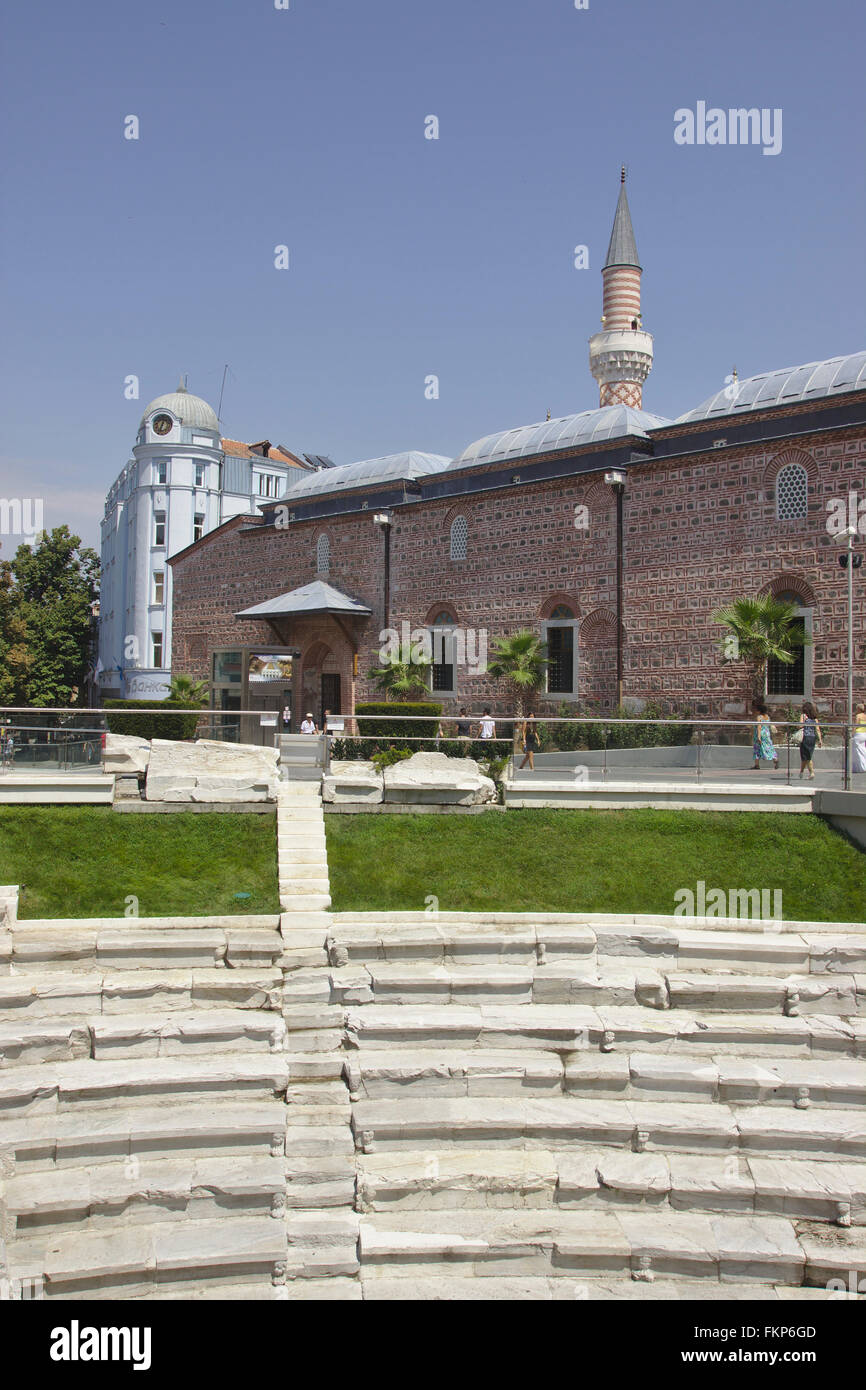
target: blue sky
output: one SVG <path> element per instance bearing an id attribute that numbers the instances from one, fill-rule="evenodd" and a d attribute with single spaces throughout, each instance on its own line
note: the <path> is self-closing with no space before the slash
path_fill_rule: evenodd
<path id="1" fill-rule="evenodd" d="M 216 406 L 225 362 L 224 433 L 247 441 L 264 437 L 345 463 L 413 447 L 451 455 L 491 431 L 597 406 L 597 389 L 588 371 L 587 340 L 600 324 L 601 276 L 623 161 L 629 166 L 629 196 L 642 265 L 644 325 L 655 337 L 655 365 L 644 392 L 644 408 L 674 417 L 719 389 L 735 363 L 741 377 L 864 347 L 864 8 L 861 0 L 733 0 L 709 7 L 690 0 L 593 0 L 580 12 L 571 0 L 295 0 L 278 12 L 272 0 L 181 0 L 122 6 L 114 0 L 42 0 L 6 8 L 0 56 L 2 393 L 0 496 L 43 496 L 48 527 L 65 521 L 95 545 L 105 492 L 128 458 L 143 407 L 187 372 L 190 388 Z M 673 112 L 701 101 L 717 107 L 783 108 L 783 147 L 776 157 L 751 146 L 677 146 Z M 140 377 L 141 400 L 124 400 L 124 377 Z M 589 245 L 590 269 L 573 269 L 575 245 Z M 277 244 L 290 247 L 290 270 L 273 268 Z M 139 140 L 123 139 L 124 117 L 140 119 Z M 426 116 L 439 117 L 440 139 L 424 139 Z M 440 399 L 425 400 L 424 381 L 439 376 Z"/>

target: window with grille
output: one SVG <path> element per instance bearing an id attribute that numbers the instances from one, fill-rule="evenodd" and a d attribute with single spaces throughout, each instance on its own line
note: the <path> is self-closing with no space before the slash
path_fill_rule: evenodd
<path id="1" fill-rule="evenodd" d="M 790 665 L 770 658 L 767 667 L 767 694 L 772 695 L 784 695 L 804 697 L 808 694 L 805 688 L 806 660 L 806 648 L 801 646 L 793 649 L 794 661 Z M 805 632 L 805 617 L 796 617 L 791 627 L 798 628 L 800 632 Z"/>
<path id="2" fill-rule="evenodd" d="M 328 575 L 330 570 L 330 544 L 328 536 L 324 534 L 319 536 L 316 549 L 316 566 L 318 574 Z"/>
<path id="3" fill-rule="evenodd" d="M 547 630 L 548 663 L 547 672 L 548 679 L 547 684 L 548 692 L 555 693 L 570 694 L 574 693 L 574 628 L 570 626 L 549 626 Z"/>
<path id="4" fill-rule="evenodd" d="M 452 693 L 456 692 L 453 630 L 456 626 L 456 620 L 453 614 L 443 609 L 434 619 L 431 625 L 432 647 L 432 656 L 433 660 L 431 686 L 433 691 Z"/>
<path id="5" fill-rule="evenodd" d="M 450 534 L 450 559 L 455 560 L 465 560 L 467 556 L 468 536 L 468 523 L 466 518 L 461 515 L 455 518 L 452 524 Z"/>
<path id="6" fill-rule="evenodd" d="M 808 480 L 806 470 L 800 464 L 792 463 L 781 469 L 776 480 L 776 517 L 781 520 L 806 518 L 807 514 L 808 490 Z"/>

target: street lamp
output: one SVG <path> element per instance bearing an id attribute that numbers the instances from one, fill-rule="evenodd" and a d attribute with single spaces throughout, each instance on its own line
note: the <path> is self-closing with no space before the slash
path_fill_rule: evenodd
<path id="1" fill-rule="evenodd" d="M 385 511 L 375 513 L 373 519 L 375 524 L 382 530 L 384 538 L 384 582 L 383 607 L 384 617 L 383 628 L 388 629 L 390 625 L 390 547 L 392 516 L 390 512 Z"/>
<path id="2" fill-rule="evenodd" d="M 616 624 L 617 706 L 621 709 L 623 702 L 623 633 L 622 610 L 623 547 L 623 499 L 626 481 L 626 473 L 620 470 L 605 472 L 604 478 L 605 484 L 613 488 L 616 496 L 617 518 L 616 593 Z"/>
<path id="3" fill-rule="evenodd" d="M 850 785 L 850 750 L 853 727 L 853 664 L 854 642 L 853 601 L 853 571 L 862 567 L 863 555 L 853 550 L 855 540 L 859 534 L 858 527 L 850 525 L 841 533 L 847 537 L 847 548 L 838 558 L 841 567 L 847 570 L 848 604 L 848 652 L 847 675 L 847 726 L 846 731 L 845 782 L 846 790 Z"/>

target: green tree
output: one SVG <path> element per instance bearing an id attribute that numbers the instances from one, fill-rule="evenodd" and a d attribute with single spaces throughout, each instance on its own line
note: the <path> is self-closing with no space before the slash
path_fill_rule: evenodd
<path id="1" fill-rule="evenodd" d="M 546 670 L 548 663 L 546 645 L 532 629 L 522 629 L 510 636 L 494 640 L 487 664 L 487 673 L 491 678 L 505 680 L 516 700 L 520 718 L 528 713 L 534 696 L 544 685 Z"/>
<path id="2" fill-rule="evenodd" d="M 71 704 L 77 690 L 83 690 L 92 662 L 92 606 L 98 595 L 99 560 L 94 550 L 81 544 L 81 539 L 62 525 L 50 533 L 43 531 L 33 545 L 21 544 L 12 559 L 0 561 L 0 697 L 3 703 L 40 706 Z"/>
<path id="3" fill-rule="evenodd" d="M 368 676 L 385 695 L 386 700 L 405 700 L 415 692 L 430 692 L 430 672 L 433 664 L 432 660 L 414 649 L 401 652 L 400 657 L 389 655 L 380 667 L 371 668 L 368 672 Z"/>
<path id="4" fill-rule="evenodd" d="M 798 623 L 795 605 L 771 596 L 740 597 L 712 614 L 712 621 L 727 627 L 728 631 L 720 644 L 723 662 L 743 662 L 747 669 L 751 696 L 762 696 L 765 690 L 768 661 L 772 659 L 783 664 L 793 664 L 796 650 L 812 642 Z"/>

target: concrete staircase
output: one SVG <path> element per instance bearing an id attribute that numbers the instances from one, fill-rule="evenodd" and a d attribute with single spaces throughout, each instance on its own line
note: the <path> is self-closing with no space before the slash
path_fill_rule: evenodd
<path id="1" fill-rule="evenodd" d="M 279 807 L 282 916 L 276 917 L 25 922 L 0 923 L 0 1274 L 20 1296 L 99 1299 L 828 1298 L 827 1280 L 866 1289 L 866 931 L 859 925 L 530 914 L 331 913 L 327 880 L 286 877 L 285 865 L 321 867 L 317 799 L 292 791 Z"/>

